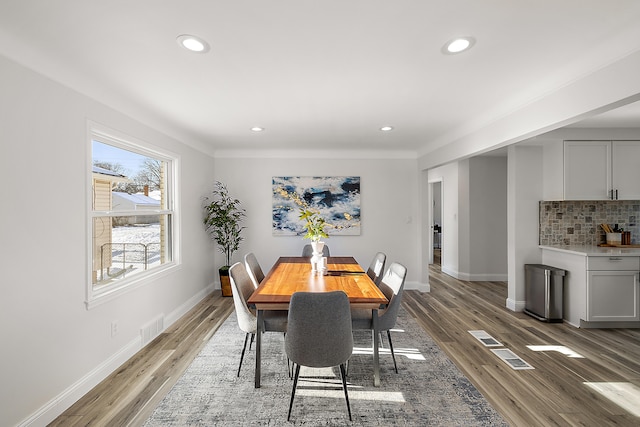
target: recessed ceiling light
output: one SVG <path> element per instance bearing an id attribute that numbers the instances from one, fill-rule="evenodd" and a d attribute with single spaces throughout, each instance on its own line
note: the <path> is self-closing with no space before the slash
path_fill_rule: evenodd
<path id="1" fill-rule="evenodd" d="M 476 41 L 474 37 L 466 36 L 464 37 L 457 37 L 453 39 L 448 41 L 441 49 L 443 53 L 448 54 L 455 54 L 463 52 L 469 49 L 474 45 Z"/>
<path id="2" fill-rule="evenodd" d="M 265 130 L 265 128 L 261 127 L 253 127 L 252 126 L 251 131 L 256 132 L 261 132 Z"/>
<path id="3" fill-rule="evenodd" d="M 379 129 L 384 132 L 392 131 L 394 128 L 391 126 L 384 126 Z"/>
<path id="4" fill-rule="evenodd" d="M 208 43 L 203 39 L 199 37 L 192 35 L 185 34 L 177 37 L 177 41 L 180 46 L 192 52 L 199 53 L 205 53 L 209 51 L 210 47 Z"/>

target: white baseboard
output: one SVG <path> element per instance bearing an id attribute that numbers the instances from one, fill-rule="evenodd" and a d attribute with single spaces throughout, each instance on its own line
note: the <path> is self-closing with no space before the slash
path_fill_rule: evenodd
<path id="1" fill-rule="evenodd" d="M 453 270 L 445 266 L 441 266 L 441 270 L 443 274 L 444 273 L 450 276 L 455 278 L 459 278 L 458 276 L 458 272 L 457 270 Z"/>
<path id="2" fill-rule="evenodd" d="M 446 267 L 442 267 L 442 272 L 459 280 L 470 281 L 508 281 L 508 274 L 473 274 L 465 273 L 453 270 Z"/>
<path id="3" fill-rule="evenodd" d="M 518 301 L 508 298 L 506 301 L 506 308 L 510 309 L 512 311 L 516 312 L 520 312 L 524 311 L 526 301 Z"/>
<path id="4" fill-rule="evenodd" d="M 405 282 L 405 289 L 410 290 L 417 290 L 423 292 L 430 292 L 430 284 L 428 283 L 414 282 Z"/>
<path id="5" fill-rule="evenodd" d="M 473 281 L 500 281 L 505 282 L 509 279 L 507 274 L 469 274 L 463 273 L 465 274 L 461 274 L 460 280 Z"/>
<path id="6" fill-rule="evenodd" d="M 133 356 L 142 348 L 140 337 L 136 337 L 119 350 L 65 390 L 44 405 L 17 426 L 22 427 L 45 427 L 72 405 L 91 390 Z M 195 306 L 215 289 L 214 283 L 211 284 L 190 298 L 165 317 L 165 329 L 174 323 Z"/>
<path id="7" fill-rule="evenodd" d="M 140 350 L 140 339 L 136 337 L 114 354 L 68 388 L 45 404 L 29 417 L 21 422 L 18 426 L 23 427 L 45 427 L 88 392 Z"/>

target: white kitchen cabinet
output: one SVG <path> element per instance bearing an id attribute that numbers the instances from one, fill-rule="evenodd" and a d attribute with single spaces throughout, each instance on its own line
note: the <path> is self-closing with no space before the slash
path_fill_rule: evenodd
<path id="1" fill-rule="evenodd" d="M 564 141 L 564 200 L 640 200 L 640 166 L 640 141 Z"/>
<path id="2" fill-rule="evenodd" d="M 640 321 L 638 297 L 638 272 L 618 271 L 590 271 L 588 275 L 587 316 L 587 321 Z"/>
<path id="3" fill-rule="evenodd" d="M 612 188 L 615 189 L 618 200 L 640 200 L 640 141 L 612 141 Z"/>
<path id="4" fill-rule="evenodd" d="M 630 321 L 640 321 L 640 286 L 639 282 L 640 270 L 640 257 L 626 257 L 622 256 L 596 257 L 589 256 L 587 260 L 587 305 L 586 320 L 591 322 Z"/>

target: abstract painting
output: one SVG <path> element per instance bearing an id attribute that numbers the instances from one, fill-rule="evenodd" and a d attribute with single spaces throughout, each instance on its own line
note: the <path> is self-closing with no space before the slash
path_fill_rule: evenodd
<path id="1" fill-rule="evenodd" d="M 330 235 L 360 235 L 360 222 L 361 218 L 360 201 L 360 177 L 352 176 L 346 177 L 272 177 L 273 196 L 272 217 L 272 225 L 273 235 L 280 236 L 301 236 L 305 234 L 303 221 L 299 219 L 300 209 L 306 207 L 319 212 L 329 225 L 325 231 Z"/>

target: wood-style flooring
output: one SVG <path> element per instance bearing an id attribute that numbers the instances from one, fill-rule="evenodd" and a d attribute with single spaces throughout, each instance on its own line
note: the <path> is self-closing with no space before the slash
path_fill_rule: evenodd
<path id="1" fill-rule="evenodd" d="M 494 407 L 512 426 L 640 426 L 640 329 L 579 329 L 565 324 L 540 322 L 523 313 L 515 313 L 505 308 L 507 293 L 507 284 L 503 282 L 468 282 L 457 280 L 440 272 L 439 266 L 433 265 L 430 272 L 431 293 L 405 292 L 404 306 Z M 534 370 L 514 370 L 498 358 L 470 334 L 468 330 L 484 330 L 535 368 Z M 584 383 L 602 383 L 609 386 L 630 389 L 630 393 L 619 393 L 615 400 L 621 402 L 628 400 L 635 414 L 626 410 L 595 391 Z M 534 351 L 527 346 L 548 346 L 545 351 Z M 577 358 L 566 354 L 569 350 L 583 357 Z"/>
<path id="2" fill-rule="evenodd" d="M 438 265 L 433 265 L 430 270 L 431 292 L 405 291 L 403 305 L 511 426 L 640 426 L 640 329 L 613 329 L 609 330 L 579 329 L 563 324 L 550 324 L 538 321 L 522 313 L 514 313 L 504 307 L 507 296 L 507 285 L 503 282 L 467 282 L 454 279 L 442 273 Z M 233 301 L 215 292 L 56 419 L 51 426 L 138 426 L 142 424 L 219 326 L 233 310 Z M 484 330 L 533 366 L 535 370 L 513 370 L 469 334 L 468 330 Z M 621 402 L 628 400 L 632 408 L 627 410 L 587 386 L 587 382 L 604 384 L 618 390 L 615 400 Z M 530 345 L 549 346 L 546 351 L 532 351 Z M 563 348 L 579 354 L 582 358 L 570 357 Z"/>
<path id="3" fill-rule="evenodd" d="M 68 409 L 48 426 L 72 427 L 79 426 L 138 426 L 142 425 L 215 332 L 234 309 L 232 298 L 223 297 L 218 290 L 205 299 L 179 320 Z"/>

